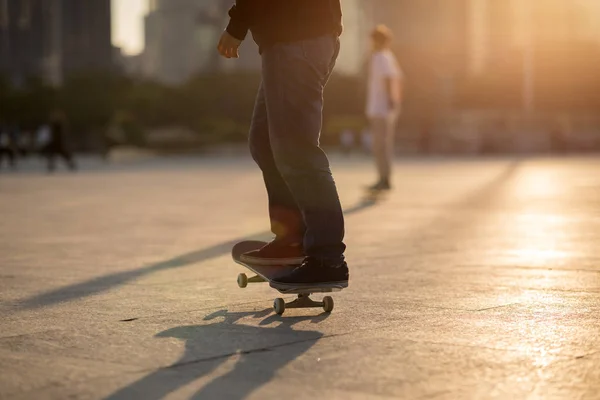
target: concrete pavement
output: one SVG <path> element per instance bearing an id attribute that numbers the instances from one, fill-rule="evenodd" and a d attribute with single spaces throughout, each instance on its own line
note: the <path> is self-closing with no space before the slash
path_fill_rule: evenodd
<path id="1" fill-rule="evenodd" d="M 290 310 L 280 318 L 270 308 L 278 293 L 261 284 L 239 289 L 235 281 L 240 268 L 229 259 L 230 246 L 241 239 L 266 236 L 266 199 L 261 178 L 251 161 L 235 156 L 148 160 L 121 165 L 85 164 L 77 175 L 64 172 L 49 176 L 31 167 L 17 174 L 0 173 L 0 398 L 5 399 L 338 399 L 434 398 L 445 399 L 600 399 L 600 158 L 586 157 L 512 159 L 414 159 L 397 161 L 394 192 L 378 204 L 363 201 L 361 187 L 375 178 L 369 160 L 334 157 L 334 171 L 347 215 L 348 260 L 351 267 L 350 288 L 333 296 L 336 303 L 333 313 L 323 315 L 320 309 Z"/>

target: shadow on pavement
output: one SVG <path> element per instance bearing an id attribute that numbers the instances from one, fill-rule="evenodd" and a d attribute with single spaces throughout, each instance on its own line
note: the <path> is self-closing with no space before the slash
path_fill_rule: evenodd
<path id="1" fill-rule="evenodd" d="M 156 272 L 183 267 L 202 262 L 228 254 L 236 243 L 245 240 L 268 240 L 272 235 L 269 230 L 255 234 L 238 238 L 206 248 L 181 255 L 167 260 L 134 270 L 119 272 L 95 278 L 79 283 L 67 286 L 29 298 L 20 303 L 18 307 L 22 309 L 31 309 L 58 304 L 71 301 L 101 293 L 139 278 Z M 344 211 L 345 215 L 350 215 L 367 209 L 376 205 L 378 202 L 368 199 L 364 199 L 354 206 Z"/>
<path id="2" fill-rule="evenodd" d="M 196 251 L 190 252 L 161 262 L 137 269 L 110 274 L 72 285 L 67 286 L 32 297 L 23 301 L 18 307 L 22 309 L 31 309 L 58 304 L 71 301 L 101 293 L 147 275 L 164 270 L 174 269 L 202 262 L 228 254 L 233 246 L 237 243 L 244 240 L 269 240 L 271 232 L 265 231 L 256 234 L 238 238 Z M 516 175 L 520 165 L 520 161 L 511 161 L 501 173 L 472 192 L 450 207 L 458 209 L 484 207 L 498 201 L 498 190 Z M 346 216 L 363 211 L 378 204 L 380 198 L 367 196 L 358 203 L 345 211 Z M 442 230 L 445 225 L 449 229 L 443 221 L 437 221 L 438 230 Z M 424 240 L 420 236 L 416 235 L 417 241 Z M 467 223 L 463 220 L 461 224 Z"/>
<path id="3" fill-rule="evenodd" d="M 259 327 L 235 323 L 242 318 L 251 317 L 256 319 L 265 317 L 271 313 L 271 309 L 261 311 L 249 312 L 230 312 L 222 310 L 207 316 L 203 320 L 223 319 L 213 324 L 205 325 L 179 326 L 159 333 L 155 337 L 164 338 L 175 338 L 185 341 L 185 352 L 179 360 L 170 366 L 156 370 L 126 387 L 107 397 L 106 400 L 130 400 L 135 399 L 154 400 L 162 399 L 179 389 L 212 373 L 225 364 L 233 357 L 239 357 L 233 367 L 226 373 L 216 377 L 189 398 L 194 399 L 243 399 L 270 381 L 280 369 L 310 349 L 324 334 L 318 331 L 297 331 L 292 329 L 293 325 L 306 320 L 316 324 L 327 318 L 329 314 L 314 316 L 284 318 L 273 314 L 259 322 Z M 216 345 L 225 345 L 218 356 L 203 357 L 200 355 Z"/>

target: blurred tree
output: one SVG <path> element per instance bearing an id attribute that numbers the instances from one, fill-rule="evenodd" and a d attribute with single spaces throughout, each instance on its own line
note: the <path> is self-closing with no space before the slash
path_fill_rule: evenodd
<path id="1" fill-rule="evenodd" d="M 132 86 L 129 79 L 121 75 L 99 71 L 81 71 L 67 77 L 60 92 L 59 107 L 64 109 L 70 121 L 72 127 L 83 132 L 107 126 L 115 112 L 125 106 L 126 95 Z"/>
<path id="2" fill-rule="evenodd" d="M 174 99 L 177 94 L 177 89 L 167 87 L 158 83 L 144 80 L 133 83 L 129 88 L 124 100 L 123 108 L 131 112 L 134 117 L 145 127 L 158 127 L 164 125 L 175 124 L 177 121 L 177 114 L 174 110 L 178 107 L 174 103 Z"/>
<path id="3" fill-rule="evenodd" d="M 29 78 L 18 88 L 12 87 L 4 80 L 0 78 L 0 119 L 10 123 L 19 125 L 23 128 L 28 129 L 32 129 L 43 122 L 48 116 L 56 99 L 56 89 L 47 85 L 39 78 Z"/>
<path id="4" fill-rule="evenodd" d="M 258 72 L 213 73 L 197 75 L 181 86 L 169 87 L 153 81 L 131 79 L 114 73 L 91 71 L 81 71 L 68 77 L 61 88 L 52 88 L 38 79 L 28 79 L 21 87 L 11 87 L 6 80 L 0 79 L 0 122 L 17 123 L 27 130 L 46 120 L 50 112 L 57 107 L 65 111 L 70 123 L 72 136 L 77 137 L 76 146 L 81 148 L 92 137 L 105 135 L 109 125 L 119 125 L 126 142 L 138 145 L 145 144 L 144 129 L 176 126 L 194 131 L 201 143 L 245 140 L 248 130 L 260 77 Z M 536 107 L 539 111 L 600 112 L 600 45 L 580 42 L 543 47 L 538 46 L 536 53 Z M 456 82 L 454 109 L 520 110 L 522 106 L 522 55 L 517 49 L 491 64 L 483 75 L 466 77 Z M 323 143 L 335 141 L 340 130 L 347 128 L 357 130 L 364 126 L 365 75 L 349 76 L 333 74 L 325 92 Z M 435 100 L 433 71 L 423 67 L 423 57 L 415 60 L 401 60 L 409 84 L 406 89 L 408 96 L 405 117 L 424 115 L 435 119 L 438 104 Z"/>

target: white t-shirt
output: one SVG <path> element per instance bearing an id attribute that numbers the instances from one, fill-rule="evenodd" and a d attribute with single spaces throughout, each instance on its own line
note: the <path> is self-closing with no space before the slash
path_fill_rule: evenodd
<path id="1" fill-rule="evenodd" d="M 394 55 L 390 50 L 384 50 L 373 53 L 371 60 L 369 75 L 366 113 L 368 117 L 386 117 L 390 115 L 390 112 L 395 111 L 390 109 L 389 98 L 386 87 L 386 79 L 391 78 L 395 78 L 399 80 L 402 78 L 402 72 Z"/>
<path id="2" fill-rule="evenodd" d="M 51 136 L 50 127 L 47 125 L 43 125 L 41 126 L 40 126 L 37 132 L 36 139 L 36 144 L 39 148 L 40 147 L 44 146 L 50 142 Z"/>

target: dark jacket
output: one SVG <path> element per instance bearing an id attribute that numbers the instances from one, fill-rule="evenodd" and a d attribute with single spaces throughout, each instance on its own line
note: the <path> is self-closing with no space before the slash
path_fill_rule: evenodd
<path id="1" fill-rule="evenodd" d="M 237 0 L 235 5 L 229 10 L 230 21 L 226 31 L 239 40 L 244 40 L 249 30 L 262 51 L 275 43 L 290 42 L 317 37 L 327 34 L 342 35 L 342 14 L 340 0 Z"/>
<path id="2" fill-rule="evenodd" d="M 67 140 L 66 139 L 66 131 L 64 122 L 58 120 L 54 120 L 50 122 L 50 128 L 51 136 L 50 140 L 48 144 L 51 148 L 58 149 L 62 149 L 66 147 Z"/>

